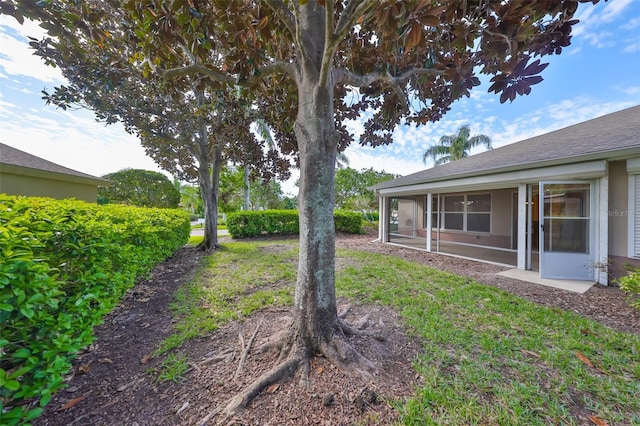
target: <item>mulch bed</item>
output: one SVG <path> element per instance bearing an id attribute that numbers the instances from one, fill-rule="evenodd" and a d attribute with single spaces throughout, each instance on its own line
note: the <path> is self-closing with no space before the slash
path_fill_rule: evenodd
<path id="1" fill-rule="evenodd" d="M 288 313 L 288 309 L 266 309 L 242 321 L 230 322 L 212 334 L 189 342 L 179 351 L 189 359 L 190 369 L 178 382 L 159 382 L 151 372 L 158 369 L 164 357 L 152 358 L 151 354 L 172 331 L 172 317 L 168 307 L 177 288 L 192 277 L 202 253 L 192 248 L 183 248 L 153 271 L 148 279 L 137 284 L 97 329 L 95 343 L 76 358 L 67 388 L 56 394 L 35 425 L 195 425 L 276 361 L 264 355 L 248 357 L 240 374 L 234 378 L 240 355 L 239 332 L 247 341 L 259 325 L 258 341 L 274 333 Z M 250 425 L 308 425 L 389 424 L 398 418 L 391 401 L 401 401 L 409 397 L 418 381 L 411 364 L 423 346 L 414 336 L 407 336 L 398 315 L 390 308 L 367 305 L 353 305 L 346 320 L 356 322 L 368 313 L 368 328 L 388 337 L 382 342 L 369 338 L 355 337 L 351 340 L 356 349 L 380 368 L 373 380 L 366 382 L 357 377 L 350 377 L 321 358 L 315 358 L 311 365 L 309 387 L 301 386 L 295 378 L 270 387 L 236 417 L 226 420 L 225 424 Z M 527 283 L 494 275 L 504 269 L 497 266 L 371 242 L 372 235 L 360 236 L 339 236 L 336 246 L 380 253 L 392 254 L 436 268 L 467 276 L 541 304 L 573 311 L 618 330 L 640 334 L 640 312 L 629 307 L 622 292 L 616 287 L 595 286 L 583 295 Z M 207 424 L 216 424 L 218 417 L 213 416 Z"/>

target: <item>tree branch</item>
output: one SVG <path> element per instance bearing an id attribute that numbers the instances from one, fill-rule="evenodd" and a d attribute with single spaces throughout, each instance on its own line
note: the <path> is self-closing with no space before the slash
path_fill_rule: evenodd
<path id="1" fill-rule="evenodd" d="M 325 4 L 325 27 L 324 48 L 319 79 L 320 86 L 326 87 L 333 56 L 335 48 L 333 38 L 333 23 L 334 5 L 333 1 L 327 1 Z"/>
<path id="2" fill-rule="evenodd" d="M 371 0 L 350 0 L 340 16 L 337 27 L 334 28 L 333 23 L 334 6 L 332 2 L 327 2 L 327 7 L 325 29 L 325 39 L 324 52 L 320 78 L 320 82 L 324 85 L 328 76 L 332 57 L 339 43 L 345 38 L 347 34 L 356 24 L 358 20 L 375 2 Z"/>
<path id="3" fill-rule="evenodd" d="M 205 75 L 225 84 L 236 85 L 244 87 L 250 87 L 254 85 L 263 78 L 276 73 L 284 71 L 293 77 L 293 71 L 292 64 L 278 61 L 270 64 L 258 69 L 255 75 L 245 80 L 240 80 L 228 74 L 222 72 L 217 69 L 198 64 L 194 64 L 165 70 L 157 69 L 159 75 L 166 79 L 171 79 L 183 76 L 198 74 Z"/>
<path id="4" fill-rule="evenodd" d="M 411 76 L 428 75 L 443 75 L 445 71 L 432 68 L 424 68 L 412 67 L 397 76 L 392 76 L 386 71 L 373 72 L 362 75 L 355 74 L 344 68 L 333 70 L 336 75 L 335 82 L 337 82 L 356 87 L 362 87 L 367 86 L 379 81 L 385 82 L 389 84 L 398 84 L 411 77 Z"/>
<path id="5" fill-rule="evenodd" d="M 348 31 L 355 26 L 359 18 L 366 12 L 369 7 L 373 6 L 375 2 L 371 0 L 350 0 L 340 16 L 334 35 L 334 40 L 339 41 L 343 39 Z"/>
<path id="6" fill-rule="evenodd" d="M 427 75 L 440 75 L 444 74 L 444 70 L 438 70 L 430 68 L 411 68 L 399 75 L 394 77 L 386 71 L 373 72 L 363 75 L 354 74 L 346 69 L 342 68 L 340 69 L 334 69 L 334 83 L 341 83 L 356 87 L 365 87 L 377 82 L 382 82 L 388 84 L 400 98 L 404 108 L 409 107 L 402 85 L 406 80 L 412 76 Z"/>
<path id="7" fill-rule="evenodd" d="M 265 2 L 274 12 L 282 21 L 290 33 L 292 37 L 296 37 L 296 27 L 294 18 L 291 12 L 286 6 L 283 1 L 279 0 L 265 0 Z"/>

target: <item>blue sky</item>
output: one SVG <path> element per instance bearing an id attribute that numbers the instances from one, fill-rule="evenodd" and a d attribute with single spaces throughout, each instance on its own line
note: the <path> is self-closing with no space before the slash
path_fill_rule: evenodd
<path id="1" fill-rule="evenodd" d="M 575 26 L 572 44 L 558 56 L 543 58 L 550 64 L 542 75 L 545 81 L 533 87 L 530 95 L 517 98 L 513 103 L 500 104 L 498 96 L 487 92 L 488 80 L 472 91 L 471 97 L 457 102 L 449 113 L 439 122 L 417 128 L 402 126 L 395 132 L 393 145 L 373 149 L 354 145 L 345 151 L 354 169 L 370 168 L 405 175 L 433 166 L 422 162 L 422 154 L 427 147 L 437 142 L 442 135 L 453 134 L 461 125 L 469 124 L 472 134 L 484 134 L 491 137 L 495 148 L 629 107 L 640 104 L 640 0 L 610 0 L 593 6 L 589 3 L 580 5 L 577 16 L 581 22 Z M 12 18 L 0 15 L 0 141 L 67 167 L 98 176 L 128 167 L 161 170 L 145 154 L 136 138 L 127 134 L 120 125 L 106 126 L 95 121 L 90 111 L 64 111 L 44 104 L 40 91 L 65 82 L 58 69 L 46 66 L 29 51 L 26 36 L 40 37 L 42 33 L 35 23 L 27 22 L 22 27 Z M 284 191 L 294 194 L 296 189 L 291 181 L 283 184 Z M 356 136 L 361 130 L 360 122 L 353 122 L 350 126 Z"/>

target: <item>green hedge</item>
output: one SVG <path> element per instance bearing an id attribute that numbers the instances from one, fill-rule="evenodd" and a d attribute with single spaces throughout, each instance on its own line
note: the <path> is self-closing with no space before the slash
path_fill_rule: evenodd
<path id="1" fill-rule="evenodd" d="M 299 225 L 298 212 L 295 210 L 266 210 L 262 211 L 242 211 L 231 213 L 227 216 L 227 228 L 230 234 L 234 238 L 242 238 L 253 237 L 265 234 L 268 235 L 278 234 L 285 235 L 297 235 L 299 232 Z M 362 216 L 360 213 L 348 211 L 334 211 L 334 218 L 336 231 L 351 233 L 362 233 Z"/>
<path id="2" fill-rule="evenodd" d="M 136 278 L 148 272 L 152 266 L 166 258 L 188 241 L 190 230 L 188 213 L 178 210 L 139 208 L 120 205 L 102 206 L 79 201 L 28 197 L 0 196 L 0 425 L 25 424 L 40 414 L 54 392 L 63 386 L 63 375 L 68 371 L 73 354 L 93 341 L 93 329 L 135 282 Z"/>

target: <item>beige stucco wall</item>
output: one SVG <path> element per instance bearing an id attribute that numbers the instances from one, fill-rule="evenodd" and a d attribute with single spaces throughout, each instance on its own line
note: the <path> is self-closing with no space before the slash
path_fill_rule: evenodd
<path id="1" fill-rule="evenodd" d="M 608 234 L 609 254 L 616 256 L 628 256 L 628 247 L 628 213 L 629 208 L 628 201 L 628 176 L 626 168 L 626 161 L 615 161 L 609 163 L 609 183 L 608 230 Z"/>
<path id="2" fill-rule="evenodd" d="M 97 202 L 97 186 L 93 185 L 49 179 L 39 177 L 19 175 L 7 173 L 0 173 L 0 193 L 5 193 L 11 195 L 38 196 L 60 199 L 73 198 L 90 202 Z"/>

